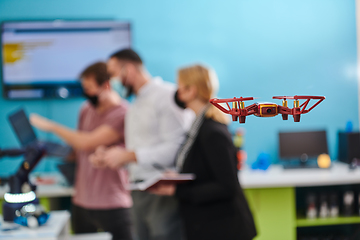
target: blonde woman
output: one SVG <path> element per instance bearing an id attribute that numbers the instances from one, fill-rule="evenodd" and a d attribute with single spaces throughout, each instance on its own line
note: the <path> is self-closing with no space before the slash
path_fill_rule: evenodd
<path id="1" fill-rule="evenodd" d="M 176 195 L 180 202 L 180 209 L 185 229 L 187 240 L 205 239 L 247 240 L 253 239 L 256 235 L 256 231 L 251 213 L 237 177 L 236 158 L 236 150 L 232 142 L 231 136 L 227 128 L 228 118 L 216 108 L 209 104 L 209 100 L 214 96 L 218 83 L 215 71 L 200 65 L 195 65 L 178 70 L 178 91 L 176 96 L 178 105 L 192 109 L 197 116 L 188 134 L 188 138 L 184 143 L 178 153 L 176 162 L 179 171 L 183 173 L 192 173 L 196 175 L 196 179 L 190 183 L 175 185 L 162 185 L 151 192 L 162 195 Z"/>

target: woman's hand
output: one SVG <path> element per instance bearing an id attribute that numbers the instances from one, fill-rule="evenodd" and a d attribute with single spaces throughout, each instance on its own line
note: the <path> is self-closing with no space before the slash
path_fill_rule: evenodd
<path id="1" fill-rule="evenodd" d="M 47 132 L 52 132 L 55 125 L 55 123 L 54 122 L 48 119 L 36 114 L 31 114 L 30 117 L 30 123 L 35 127 Z"/>
<path id="2" fill-rule="evenodd" d="M 176 185 L 174 184 L 159 184 L 149 189 L 148 192 L 152 193 L 153 194 L 167 196 L 174 196 L 175 194 L 176 189 Z"/>

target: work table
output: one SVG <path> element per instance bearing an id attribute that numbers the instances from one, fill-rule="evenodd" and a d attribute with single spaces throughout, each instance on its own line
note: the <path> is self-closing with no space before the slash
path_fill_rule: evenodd
<path id="1" fill-rule="evenodd" d="M 331 185 L 354 184 L 360 183 L 360 167 L 350 171 L 348 164 L 340 162 L 333 162 L 331 168 L 327 169 L 285 169 L 280 165 L 273 164 L 266 171 L 260 170 L 253 170 L 247 167 L 243 170 L 239 172 L 239 177 L 241 185 L 244 189 L 251 188 L 269 188 L 292 187 L 320 186 Z"/>

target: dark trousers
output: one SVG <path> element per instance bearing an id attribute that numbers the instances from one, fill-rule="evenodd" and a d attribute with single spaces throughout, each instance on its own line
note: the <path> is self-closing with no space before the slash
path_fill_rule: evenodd
<path id="1" fill-rule="evenodd" d="M 132 227 L 130 213 L 130 209 L 124 208 L 101 210 L 86 209 L 73 204 L 71 218 L 72 228 L 75 234 L 88 233 L 94 233 L 100 230 L 111 233 L 113 237 L 112 240 L 132 240 Z"/>
<path id="2" fill-rule="evenodd" d="M 135 240 L 182 240 L 183 236 L 181 220 L 178 207 L 179 209 L 177 198 L 170 196 L 160 196 L 140 191 L 132 191 L 133 205 L 132 211 L 134 223 L 135 235 Z"/>

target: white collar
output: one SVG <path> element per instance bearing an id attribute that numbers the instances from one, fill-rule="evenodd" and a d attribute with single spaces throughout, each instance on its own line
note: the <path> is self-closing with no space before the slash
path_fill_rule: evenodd
<path id="1" fill-rule="evenodd" d="M 146 95 L 147 93 L 151 91 L 152 87 L 156 85 L 161 84 L 161 82 L 163 82 L 162 78 L 157 76 L 157 77 L 152 78 L 152 79 L 141 87 L 138 92 L 137 97 Z"/>

